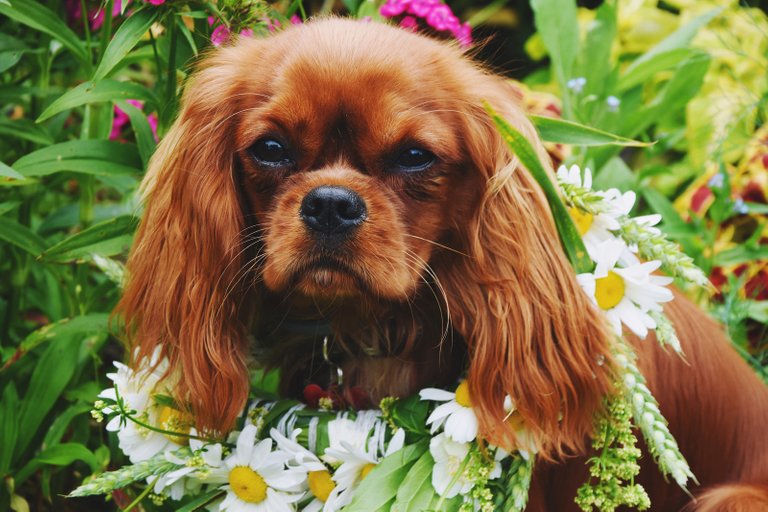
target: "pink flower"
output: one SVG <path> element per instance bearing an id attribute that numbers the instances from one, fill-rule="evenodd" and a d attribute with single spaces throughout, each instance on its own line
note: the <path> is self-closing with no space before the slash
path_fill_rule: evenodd
<path id="1" fill-rule="evenodd" d="M 451 31 L 462 47 L 466 48 L 472 45 L 471 27 L 468 22 L 460 25 Z"/>
<path id="2" fill-rule="evenodd" d="M 151 5 L 158 6 L 164 4 L 166 0 L 145 0 L 145 2 L 147 2 L 151 4 Z"/>
<path id="3" fill-rule="evenodd" d="M 296 25 L 302 24 L 303 22 L 301 17 L 295 14 L 290 17 L 290 23 Z"/>
<path id="4" fill-rule="evenodd" d="M 230 32 L 228 28 L 224 25 L 220 25 L 216 27 L 211 35 L 211 41 L 214 46 L 219 46 L 224 43 L 228 40 L 230 36 Z"/>
<path id="5" fill-rule="evenodd" d="M 426 18 L 427 23 L 432 27 L 439 31 L 451 30 L 451 32 L 455 32 L 460 27 L 460 23 L 457 17 L 453 13 L 450 7 L 445 4 L 441 4 L 434 7 L 429 13 Z"/>
<path id="6" fill-rule="evenodd" d="M 416 18 L 412 16 L 405 16 L 400 22 L 399 26 L 407 30 L 416 31 L 418 27 L 418 23 Z"/>
<path id="7" fill-rule="evenodd" d="M 265 25 L 268 29 L 270 33 L 273 33 L 282 26 L 279 20 L 275 19 L 271 19 L 267 17 L 266 17 L 261 19 L 261 20 Z"/>
<path id="8" fill-rule="evenodd" d="M 127 114 L 116 105 L 114 108 L 114 116 L 112 128 L 109 137 L 110 140 L 119 140 L 122 133 L 125 127 L 129 122 L 129 118 Z M 147 116 L 147 120 L 152 130 L 153 135 L 156 141 L 158 140 L 157 135 L 157 128 L 158 122 L 156 114 L 154 113 Z M 136 100 L 126 100 L 127 103 L 139 109 L 143 109 L 143 102 Z"/>
<path id="9" fill-rule="evenodd" d="M 98 30 L 103 24 L 105 17 L 105 12 L 103 8 L 100 8 L 94 11 L 90 11 L 89 16 L 91 19 L 91 30 Z M 112 16 L 113 18 L 118 16 L 121 12 L 122 3 L 121 0 L 115 0 L 113 5 Z M 126 3 L 127 4 L 130 0 L 127 0 Z"/>
<path id="10" fill-rule="evenodd" d="M 254 36 L 254 30 L 250 28 L 246 29 L 244 29 L 240 31 L 239 35 L 242 37 L 248 37 L 250 38 Z"/>
<path id="11" fill-rule="evenodd" d="M 397 16 L 403 13 L 411 4 L 411 0 L 387 0 L 385 4 L 380 8 L 380 14 L 385 17 L 392 17 Z"/>
<path id="12" fill-rule="evenodd" d="M 419 17 L 425 18 L 433 8 L 439 4 L 441 0 L 412 0 L 408 9 L 409 13 Z"/>
<path id="13" fill-rule="evenodd" d="M 158 119 L 156 114 L 154 113 L 151 114 L 147 116 L 147 120 L 149 124 L 156 142 L 158 141 L 157 129 L 158 127 Z"/>

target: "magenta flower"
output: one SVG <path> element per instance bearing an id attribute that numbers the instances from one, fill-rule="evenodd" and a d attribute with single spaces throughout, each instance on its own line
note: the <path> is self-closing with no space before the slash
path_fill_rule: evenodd
<path id="1" fill-rule="evenodd" d="M 385 17 L 392 17 L 397 16 L 403 13 L 411 5 L 411 0 L 387 0 L 380 9 L 380 14 Z"/>
<path id="2" fill-rule="evenodd" d="M 224 43 L 228 40 L 230 36 L 230 32 L 228 28 L 224 25 L 218 25 L 214 30 L 211 35 L 211 41 L 214 46 L 219 46 Z"/>
<path id="3" fill-rule="evenodd" d="M 440 4 L 440 0 L 412 0 L 410 5 L 408 9 L 408 12 L 418 17 L 425 18 L 432 10 L 436 6 Z"/>
<path id="4" fill-rule="evenodd" d="M 471 46 L 473 41 L 471 34 L 471 27 L 469 23 L 465 23 L 460 25 L 454 30 L 452 32 L 454 36 L 462 47 L 466 48 Z"/>
<path id="5" fill-rule="evenodd" d="M 93 10 L 89 12 L 89 16 L 91 20 L 91 30 L 95 31 L 99 29 L 103 24 L 105 17 L 105 12 L 104 8 L 98 8 L 100 9 Z M 121 0 L 115 0 L 113 5 L 112 16 L 114 18 L 120 15 L 121 11 L 122 4 Z M 130 0 L 126 0 L 126 4 L 129 3 Z"/>
<path id="6" fill-rule="evenodd" d="M 399 26 L 407 30 L 416 31 L 418 27 L 418 23 L 416 18 L 412 16 L 406 16 L 400 21 Z"/>
<path id="7" fill-rule="evenodd" d="M 164 4 L 166 0 L 145 0 L 145 2 L 147 2 L 151 4 L 151 5 L 158 6 Z"/>
<path id="8" fill-rule="evenodd" d="M 119 140 L 125 127 L 129 122 L 129 118 L 127 114 L 116 105 L 114 108 L 114 114 L 113 123 L 109 137 L 109 140 Z M 151 128 L 155 141 L 158 141 L 157 130 L 158 121 L 157 117 L 154 113 L 147 116 L 147 120 Z M 139 109 L 143 109 L 143 103 L 138 100 L 127 100 L 127 103 Z"/>
<path id="9" fill-rule="evenodd" d="M 254 31 L 252 28 L 248 28 L 240 31 L 239 35 L 242 37 L 249 37 L 249 38 L 254 36 Z"/>
<path id="10" fill-rule="evenodd" d="M 303 21 L 301 17 L 295 14 L 290 17 L 290 23 L 296 25 L 302 24 L 304 22 Z"/>
<path id="11" fill-rule="evenodd" d="M 460 26 L 460 22 L 454 14 L 449 6 L 445 4 L 441 4 L 432 8 L 426 18 L 427 24 L 439 31 L 443 31 L 448 30 L 454 33 Z"/>

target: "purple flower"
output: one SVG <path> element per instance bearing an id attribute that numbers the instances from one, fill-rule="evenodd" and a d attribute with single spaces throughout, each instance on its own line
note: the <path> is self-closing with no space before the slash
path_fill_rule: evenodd
<path id="1" fill-rule="evenodd" d="M 113 123 L 109 137 L 110 140 L 119 140 L 123 130 L 129 122 L 129 118 L 127 114 L 116 105 L 114 108 L 114 114 Z M 151 114 L 147 116 L 147 120 L 152 130 L 155 139 L 157 142 L 157 126 L 158 122 L 156 114 Z M 143 107 L 143 103 L 138 100 L 126 100 L 127 103 L 141 110 Z"/>
<path id="2" fill-rule="evenodd" d="M 433 9 L 427 15 L 426 20 L 429 25 L 439 31 L 451 30 L 451 32 L 455 32 L 460 27 L 460 23 L 457 17 L 453 13 L 450 7 L 444 3 L 431 8 Z"/>
<path id="3" fill-rule="evenodd" d="M 166 0 L 145 0 L 145 2 L 147 2 L 151 4 L 151 5 L 158 6 L 164 4 Z"/>
<path id="4" fill-rule="evenodd" d="M 418 23 L 415 17 L 411 16 L 405 16 L 400 22 L 400 27 L 407 30 L 416 31 L 418 27 Z"/>
<path id="5" fill-rule="evenodd" d="M 460 25 L 454 30 L 451 30 L 454 36 L 462 47 L 466 48 L 471 46 L 473 41 L 471 34 L 471 26 L 465 22 L 464 24 Z"/>
<path id="6" fill-rule="evenodd" d="M 411 0 L 387 0 L 385 4 L 380 8 L 380 14 L 385 17 L 392 17 L 397 16 L 403 13 L 411 5 Z"/>
<path id="7" fill-rule="evenodd" d="M 434 7 L 440 4 L 440 0 L 412 0 L 410 6 L 408 10 L 409 13 L 419 17 L 425 18 L 431 11 Z"/>
<path id="8" fill-rule="evenodd" d="M 224 43 L 228 40 L 230 36 L 230 32 L 228 28 L 224 25 L 218 25 L 213 31 L 211 35 L 211 41 L 214 46 L 219 46 Z"/>
<path id="9" fill-rule="evenodd" d="M 295 14 L 290 17 L 290 23 L 295 25 L 302 24 L 303 22 L 301 17 Z"/>

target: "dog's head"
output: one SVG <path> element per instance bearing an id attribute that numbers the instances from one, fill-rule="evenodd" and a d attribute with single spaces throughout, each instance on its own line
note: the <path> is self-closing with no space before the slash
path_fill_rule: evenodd
<path id="1" fill-rule="evenodd" d="M 282 304 L 345 312 L 375 323 L 378 310 L 407 308 L 419 294 L 431 296 L 450 314 L 433 322 L 447 323 L 467 345 L 470 392 L 484 435 L 511 446 L 515 435 L 505 426 L 504 397 L 510 395 L 523 419 L 544 447 L 556 452 L 580 446 L 603 396 L 610 388 L 609 334 L 577 284 L 560 246 L 545 198 L 534 181 L 508 152 L 482 106 L 487 101 L 532 141 L 542 158 L 546 158 L 535 132 L 520 111 L 504 81 L 480 69 L 454 47 L 389 26 L 330 18 L 295 27 L 266 39 L 244 39 L 207 57 L 186 87 L 179 118 L 154 155 L 145 183 L 147 207 L 129 263 L 130 278 L 120 309 L 141 359 L 160 346 L 178 380 L 178 399 L 191 405 L 201 427 L 218 430 L 228 429 L 247 398 L 248 386 L 246 363 L 256 302 L 245 299 L 263 292 Z M 413 332 L 414 343 L 428 343 Z M 429 350 L 441 351 L 431 339 Z"/>

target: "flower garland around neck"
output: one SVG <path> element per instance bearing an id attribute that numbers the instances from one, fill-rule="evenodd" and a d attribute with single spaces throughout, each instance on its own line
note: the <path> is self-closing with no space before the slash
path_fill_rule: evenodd
<path id="1" fill-rule="evenodd" d="M 100 394 L 93 413 L 98 420 L 111 417 L 105 428 L 117 434 L 119 445 L 132 464 L 93 477 L 71 493 L 70 497 L 109 493 L 135 483 L 146 485 L 129 509 L 146 497 L 159 504 L 167 500 L 181 501 L 175 509 L 231 512 L 392 510 L 397 511 L 524 511 L 527 502 L 537 443 L 517 418 L 510 396 L 502 404 L 518 441 L 518 451 L 510 453 L 479 438 L 477 421 L 466 381 L 462 380 L 454 390 L 426 389 L 406 399 L 385 398 L 377 410 L 333 411 L 329 400 L 320 399 L 321 409 L 311 409 L 296 400 L 270 401 L 256 395 L 235 430 L 224 439 L 205 439 L 194 430 L 192 418 L 178 410 L 161 380 L 168 363 L 153 358 L 145 368 L 132 369 L 116 362 L 117 372 L 108 375 L 115 385 Z M 596 420 L 588 481 L 579 489 L 575 501 L 582 509 L 607 511 L 623 505 L 645 511 L 651 505 L 647 493 L 634 479 L 639 472 L 636 428 L 642 433 L 646 446 L 662 473 L 684 488 L 694 477 L 636 364 L 632 347 L 621 338 L 623 326 L 642 338 L 652 329 L 661 344 L 682 355 L 680 344 L 660 305 L 674 298 L 666 287 L 673 279 L 652 273 L 659 268 L 685 282 L 705 286 L 706 276 L 655 227 L 661 216 L 629 217 L 636 195 L 616 190 L 592 191 L 590 170 L 574 166 L 557 170 L 558 192 L 546 176 L 539 180 L 550 201 L 563 243 L 576 269 L 579 284 L 615 330 L 619 373 L 615 396 L 605 396 L 605 413 Z M 518 158 L 535 177 L 546 174 L 527 141 L 491 111 L 499 129 Z"/>

